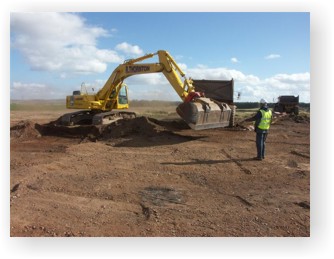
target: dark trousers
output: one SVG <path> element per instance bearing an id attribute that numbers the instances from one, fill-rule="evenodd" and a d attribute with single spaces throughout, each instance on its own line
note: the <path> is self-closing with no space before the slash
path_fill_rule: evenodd
<path id="1" fill-rule="evenodd" d="M 264 158 L 265 156 L 265 144 L 268 133 L 266 132 L 260 132 L 262 133 L 257 132 L 256 135 L 256 141 L 257 153 L 257 157 L 260 158 Z"/>

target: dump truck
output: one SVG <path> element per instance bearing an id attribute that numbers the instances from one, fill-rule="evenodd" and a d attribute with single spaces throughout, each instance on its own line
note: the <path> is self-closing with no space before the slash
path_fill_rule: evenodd
<path id="1" fill-rule="evenodd" d="M 235 126 L 235 115 L 237 106 L 234 103 L 234 80 L 233 78 L 230 80 L 219 80 L 197 79 L 192 79 L 194 88 L 196 92 L 201 92 L 208 98 L 218 101 L 218 102 L 227 104 L 231 108 L 231 113 L 229 121 L 227 126 L 231 127 Z"/>
<path id="2" fill-rule="evenodd" d="M 300 114 L 299 113 L 299 96 L 287 95 L 283 95 L 285 96 L 280 96 L 279 95 L 278 100 L 274 105 L 274 112 L 278 112 L 283 113 L 283 112 L 288 113 L 293 113 L 296 115 Z"/>

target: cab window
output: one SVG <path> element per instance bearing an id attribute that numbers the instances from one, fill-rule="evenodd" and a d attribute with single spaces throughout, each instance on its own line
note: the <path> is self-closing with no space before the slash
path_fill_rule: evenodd
<path id="1" fill-rule="evenodd" d="M 127 96 L 127 92 L 126 87 L 122 87 L 119 92 L 118 99 L 118 103 L 121 104 L 127 104 L 128 102 Z"/>

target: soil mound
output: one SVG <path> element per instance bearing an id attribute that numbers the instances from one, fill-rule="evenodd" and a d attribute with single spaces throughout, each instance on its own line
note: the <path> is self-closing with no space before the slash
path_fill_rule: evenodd
<path id="1" fill-rule="evenodd" d="M 54 124 L 53 122 L 46 124 L 36 124 L 36 129 L 40 132 L 42 136 L 56 136 L 70 138 L 84 138 L 88 136 L 94 137 L 95 138 L 100 136 L 103 126 L 86 125 L 70 126 L 65 126 Z"/>
<path id="2" fill-rule="evenodd" d="M 43 136 L 57 136 L 73 138 L 80 138 L 99 139 L 122 138 L 128 136 L 142 136 L 150 137 L 159 136 L 166 133 L 171 133 L 171 132 L 189 128 L 185 122 L 181 121 L 161 121 L 149 117 L 141 116 L 134 118 L 123 118 L 106 125 L 87 125 L 65 126 L 59 125 L 56 120 L 46 124 L 35 124 L 35 129 Z"/>
<path id="3" fill-rule="evenodd" d="M 40 137 L 41 135 L 39 131 L 35 128 L 36 124 L 33 122 L 29 120 L 25 120 L 19 122 L 15 125 L 10 128 L 10 137 L 13 138 L 25 139 L 26 138 L 33 138 Z"/>
<path id="4" fill-rule="evenodd" d="M 300 114 L 302 115 L 290 115 L 290 118 L 296 122 L 297 123 L 310 123 L 310 118 L 309 116 L 305 114 Z"/>
<path id="5" fill-rule="evenodd" d="M 103 139 L 116 138 L 125 137 L 131 135 L 149 136 L 150 137 L 161 134 L 161 133 L 170 132 L 165 126 L 157 124 L 158 121 L 148 117 L 142 116 L 137 118 L 129 119 L 122 119 L 114 122 L 106 126 L 102 131 L 101 136 Z"/>
<path id="6" fill-rule="evenodd" d="M 310 123 L 310 117 L 308 115 L 304 114 L 294 115 L 296 114 L 289 114 L 289 115 L 282 117 L 281 116 L 282 120 L 286 120 L 291 121 L 298 123 Z"/>

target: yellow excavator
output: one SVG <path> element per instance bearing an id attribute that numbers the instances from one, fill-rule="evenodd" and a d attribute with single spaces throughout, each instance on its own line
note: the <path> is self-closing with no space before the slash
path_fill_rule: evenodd
<path id="1" fill-rule="evenodd" d="M 122 111 L 129 108 L 128 95 L 128 88 L 124 81 L 128 77 L 141 74 L 156 73 L 163 73 L 183 102 L 176 108 L 178 115 L 193 129 L 198 130 L 231 126 L 233 108 L 227 104 L 210 98 L 206 98 L 203 93 L 195 91 L 192 79 L 187 79 L 184 73 L 169 53 L 164 50 L 160 50 L 155 53 L 148 54 L 138 58 L 127 60 L 121 64 L 114 70 L 105 84 L 96 94 L 90 94 L 79 91 L 74 91 L 72 96 L 66 96 L 66 107 L 70 109 L 82 109 L 79 111 L 66 114 L 61 117 L 61 124 L 65 125 L 90 124 L 97 125 L 109 123 L 117 119 L 122 118 L 135 117 L 135 113 Z M 158 56 L 159 63 L 141 63 L 145 60 L 153 57 Z M 180 77 L 184 78 L 183 82 Z"/>

